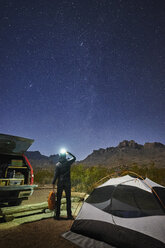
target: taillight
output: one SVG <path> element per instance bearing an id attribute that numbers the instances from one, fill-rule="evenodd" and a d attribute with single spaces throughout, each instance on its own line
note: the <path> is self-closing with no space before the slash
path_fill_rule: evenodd
<path id="1" fill-rule="evenodd" d="M 23 154 L 23 156 L 28 165 L 30 169 L 30 185 L 32 185 L 34 181 L 34 178 L 33 169 L 27 157 Z"/>

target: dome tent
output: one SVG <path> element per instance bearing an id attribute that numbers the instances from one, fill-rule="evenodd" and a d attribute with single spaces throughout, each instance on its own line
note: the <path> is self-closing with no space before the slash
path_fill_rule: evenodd
<path id="1" fill-rule="evenodd" d="M 151 248 L 161 248 L 165 247 L 165 211 L 164 207 L 165 203 L 165 187 L 162 186 L 146 178 L 145 180 L 127 175 L 120 177 L 111 179 L 93 190 L 93 191 L 86 200 L 83 205 L 69 232 L 63 234 L 63 237 L 71 241 L 81 247 L 87 248 L 93 247 L 97 248 L 120 247 L 132 247 L 136 248 L 140 247 Z"/>

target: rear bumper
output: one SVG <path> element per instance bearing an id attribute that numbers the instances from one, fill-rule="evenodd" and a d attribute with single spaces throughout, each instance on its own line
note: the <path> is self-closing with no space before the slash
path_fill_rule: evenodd
<path id="1" fill-rule="evenodd" d="M 3 203 L 11 201 L 20 199 L 25 200 L 23 199 L 28 199 L 29 196 L 33 194 L 34 188 L 38 187 L 36 186 L 38 185 L 26 185 L 12 186 L 12 185 L 10 186 L 0 187 L 0 203 Z"/>

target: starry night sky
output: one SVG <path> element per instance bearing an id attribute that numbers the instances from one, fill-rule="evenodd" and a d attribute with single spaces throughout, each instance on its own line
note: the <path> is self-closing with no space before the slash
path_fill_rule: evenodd
<path id="1" fill-rule="evenodd" d="M 165 0 L 51 0 L 0 0 L 0 122 L 0 133 L 16 135 L 36 139 L 30 150 L 38 150 L 44 155 L 57 154 L 61 147 L 65 147 L 70 151 L 75 154 L 78 160 L 83 159 L 95 149 L 104 148 L 117 145 L 121 141 L 125 139 L 130 140 L 132 139 L 141 144 L 154 141 L 165 143 Z"/>

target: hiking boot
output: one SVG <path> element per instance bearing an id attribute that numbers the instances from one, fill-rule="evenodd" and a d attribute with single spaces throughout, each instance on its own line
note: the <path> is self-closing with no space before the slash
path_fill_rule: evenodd
<path id="1" fill-rule="evenodd" d="M 67 219 L 70 220 L 74 220 L 74 218 L 71 214 L 70 217 L 69 215 Z"/>
<path id="2" fill-rule="evenodd" d="M 60 220 L 60 216 L 54 216 L 55 221 L 56 220 Z"/>

